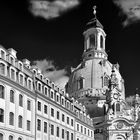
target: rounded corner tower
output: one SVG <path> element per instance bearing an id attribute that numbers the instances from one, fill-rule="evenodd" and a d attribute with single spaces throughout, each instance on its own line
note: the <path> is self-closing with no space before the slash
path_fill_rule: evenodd
<path id="1" fill-rule="evenodd" d="M 108 60 L 108 56 L 105 50 L 105 42 L 106 34 L 103 29 L 103 26 L 96 17 L 96 11 L 94 8 L 94 13 L 95 17 L 87 23 L 86 28 L 83 34 L 84 36 L 84 51 L 82 57 L 83 59 L 81 63 L 72 71 L 71 75 L 67 84 L 67 89 L 66 89 L 70 96 L 75 98 L 86 106 L 87 110 L 91 117 L 94 117 L 103 116 L 105 111 L 104 104 L 106 100 L 106 96 L 105 95 L 106 91 L 108 88 L 109 81 L 112 71 L 112 67 L 114 67 L 115 73 L 118 80 L 118 86 L 121 93 L 121 99 L 125 101 L 125 96 L 124 81 L 121 76 L 119 70 L 119 66 L 118 64 L 112 65 Z"/>

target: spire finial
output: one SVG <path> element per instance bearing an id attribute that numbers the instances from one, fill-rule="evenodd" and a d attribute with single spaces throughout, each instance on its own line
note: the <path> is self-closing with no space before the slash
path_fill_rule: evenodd
<path id="1" fill-rule="evenodd" d="M 97 5 L 93 6 L 93 13 L 96 19 L 96 12 L 97 6 L 95 6 Z"/>

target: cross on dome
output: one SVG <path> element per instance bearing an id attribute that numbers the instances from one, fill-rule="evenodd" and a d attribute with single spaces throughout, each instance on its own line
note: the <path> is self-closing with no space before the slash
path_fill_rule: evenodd
<path id="1" fill-rule="evenodd" d="M 93 13 L 96 19 L 96 15 L 97 11 L 96 13 L 97 6 L 95 6 L 97 5 L 93 6 Z"/>

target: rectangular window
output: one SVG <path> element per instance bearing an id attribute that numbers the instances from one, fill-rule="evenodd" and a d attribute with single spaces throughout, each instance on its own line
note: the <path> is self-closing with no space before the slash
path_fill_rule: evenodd
<path id="1" fill-rule="evenodd" d="M 51 135 L 54 135 L 54 125 L 51 124 Z"/>
<path id="2" fill-rule="evenodd" d="M 42 84 L 38 83 L 38 91 L 42 92 L 41 91 L 41 85 Z"/>
<path id="3" fill-rule="evenodd" d="M 41 131 L 41 120 L 39 119 L 37 119 L 37 130 L 40 131 Z"/>
<path id="4" fill-rule="evenodd" d="M 62 129 L 62 139 L 64 139 L 64 129 Z"/>
<path id="5" fill-rule="evenodd" d="M 48 90 L 45 86 L 44 91 L 44 93 L 47 97 L 48 93 Z"/>
<path id="6" fill-rule="evenodd" d="M 51 92 L 51 98 L 53 99 L 54 98 L 54 94 L 52 90 Z"/>
<path id="7" fill-rule="evenodd" d="M 77 131 L 79 131 L 79 124 L 77 124 Z"/>
<path id="8" fill-rule="evenodd" d="M 67 107 L 69 110 L 69 102 L 67 102 Z"/>
<path id="9" fill-rule="evenodd" d="M 31 91 L 32 87 L 32 84 L 31 80 L 28 80 L 28 87 Z"/>
<path id="10" fill-rule="evenodd" d="M 67 136 L 67 140 L 69 140 L 69 131 L 66 132 Z"/>
<path id="11" fill-rule="evenodd" d="M 4 75 L 5 75 L 5 65 L 2 63 L 0 63 L 0 73 Z"/>
<path id="12" fill-rule="evenodd" d="M 44 133 L 47 133 L 47 122 L 44 122 Z"/>
<path id="13" fill-rule="evenodd" d="M 65 117 L 63 113 L 62 116 L 62 121 L 65 122 Z"/>
<path id="14" fill-rule="evenodd" d="M 74 136 L 72 132 L 71 135 L 71 140 L 74 140 L 74 137 L 72 136 Z"/>
<path id="15" fill-rule="evenodd" d="M 21 128 L 22 128 L 23 122 L 23 118 L 20 114 L 18 117 L 18 127 Z"/>
<path id="16" fill-rule="evenodd" d="M 41 111 L 41 102 L 38 101 L 38 110 Z"/>
<path id="17" fill-rule="evenodd" d="M 59 111 L 57 111 L 57 118 L 59 121 Z"/>
<path id="18" fill-rule="evenodd" d="M 64 105 L 64 99 L 62 97 L 62 101 L 61 104 Z"/>
<path id="19" fill-rule="evenodd" d="M 91 132 L 91 138 L 92 136 L 92 130 Z"/>
<path id="20" fill-rule="evenodd" d="M 15 70 L 11 69 L 11 79 L 14 80 L 15 80 Z"/>
<path id="21" fill-rule="evenodd" d="M 84 133 L 86 136 L 86 128 L 84 128 Z"/>
<path id="22" fill-rule="evenodd" d="M 56 96 L 56 101 L 59 102 L 59 95 Z"/>
<path id="23" fill-rule="evenodd" d="M 23 84 L 23 75 L 20 74 L 19 78 L 19 82 L 22 86 Z"/>
<path id="24" fill-rule="evenodd" d="M 27 121 L 27 130 L 30 131 L 30 123 L 31 123 L 28 119 Z"/>
<path id="25" fill-rule="evenodd" d="M 90 136 L 89 132 L 89 128 L 88 131 L 88 136 Z"/>
<path id="26" fill-rule="evenodd" d="M 83 126 L 81 126 L 81 133 L 83 133 Z"/>
<path id="27" fill-rule="evenodd" d="M 23 107 L 23 97 L 20 93 L 19 96 L 19 106 Z"/>
<path id="28" fill-rule="evenodd" d="M 31 101 L 29 100 L 27 100 L 27 110 L 31 110 Z"/>
<path id="29" fill-rule="evenodd" d="M 71 119 L 71 126 L 73 126 L 73 119 Z"/>
<path id="30" fill-rule="evenodd" d="M 15 113 L 11 112 L 9 114 L 9 125 L 14 125 L 14 114 Z"/>
<path id="31" fill-rule="evenodd" d="M 10 90 L 10 102 L 14 103 L 14 91 L 12 90 Z"/>
<path id="32" fill-rule="evenodd" d="M 51 116 L 54 117 L 54 110 L 55 109 L 51 108 Z"/>
<path id="33" fill-rule="evenodd" d="M 59 137 L 59 127 L 57 127 L 57 129 L 56 136 Z"/>
<path id="34" fill-rule="evenodd" d="M 44 113 L 47 114 L 47 109 L 48 111 L 47 106 L 47 105 L 44 105 Z"/>
<path id="35" fill-rule="evenodd" d="M 4 122 L 4 110 L 2 109 L 0 109 L 0 122 Z"/>
<path id="36" fill-rule="evenodd" d="M 69 124 L 69 117 L 67 117 L 67 124 Z"/>

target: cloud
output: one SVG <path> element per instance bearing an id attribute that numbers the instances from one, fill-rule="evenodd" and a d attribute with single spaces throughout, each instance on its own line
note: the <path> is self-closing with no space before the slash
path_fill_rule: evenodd
<path id="1" fill-rule="evenodd" d="M 32 62 L 32 64 L 33 62 L 32 67 L 39 68 L 44 76 L 48 78 L 52 81 L 57 85 L 58 85 L 62 88 L 64 88 L 67 82 L 68 82 L 69 76 L 68 78 L 66 69 L 59 69 L 59 68 L 55 66 L 54 62 L 51 60 L 43 59 L 45 60 L 37 60 Z"/>
<path id="2" fill-rule="evenodd" d="M 50 19 L 58 17 L 63 13 L 79 5 L 79 0 L 55 0 L 51 1 L 45 0 L 30 0 L 30 5 L 31 3 L 30 9 L 31 13 L 35 16 L 39 16 L 44 18 L 46 19 Z"/>
<path id="3" fill-rule="evenodd" d="M 126 16 L 125 20 L 123 22 L 124 27 L 126 26 L 137 22 L 140 21 L 140 0 L 114 0 L 114 3 L 121 9 L 121 13 Z"/>

